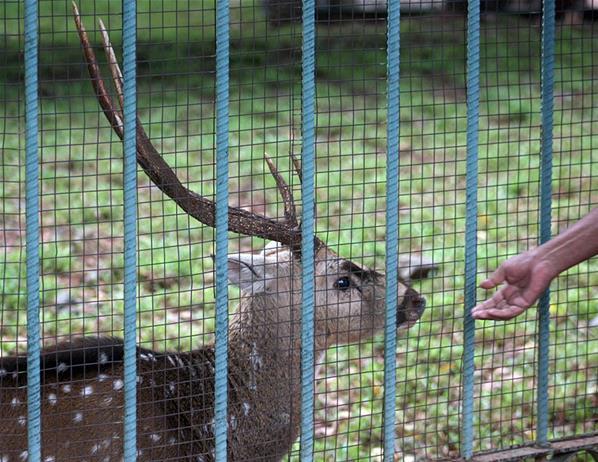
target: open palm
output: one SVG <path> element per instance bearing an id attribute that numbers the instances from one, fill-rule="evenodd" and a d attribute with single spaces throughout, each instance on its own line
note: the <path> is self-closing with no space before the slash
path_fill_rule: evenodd
<path id="1" fill-rule="evenodd" d="M 513 257 L 505 262 L 494 272 L 490 278 L 479 285 L 483 288 L 490 289 L 500 284 L 505 283 L 491 298 L 473 308 L 472 315 L 475 319 L 508 320 L 520 314 L 536 302 L 539 297 L 549 285 L 555 274 L 547 263 L 539 260 L 532 251 Z"/>

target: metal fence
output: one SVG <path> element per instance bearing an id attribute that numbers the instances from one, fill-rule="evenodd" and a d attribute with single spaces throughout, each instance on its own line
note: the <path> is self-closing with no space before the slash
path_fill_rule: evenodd
<path id="1" fill-rule="evenodd" d="M 4 2 L 3 39 L 4 156 L 1 164 L 3 243 L 1 264 L 3 357 L 27 349 L 27 457 L 29 461 L 52 460 L 43 450 L 41 348 L 71 335 L 124 335 L 124 372 L 123 441 L 124 461 L 140 456 L 137 414 L 139 344 L 186 350 L 215 336 L 214 453 L 203 456 L 225 461 L 231 440 L 230 402 L 228 248 L 252 248 L 257 240 L 233 238 L 228 234 L 230 201 L 250 209 L 267 209 L 266 191 L 272 180 L 254 180 L 257 150 L 272 149 L 290 177 L 294 169 L 283 153 L 300 151 L 302 174 L 301 191 L 301 383 L 300 442 L 289 448 L 290 460 L 502 459 L 534 457 L 596 449 L 597 337 L 589 322 L 596 310 L 596 260 L 570 271 L 539 301 L 537 323 L 533 311 L 508 324 L 475 323 L 469 312 L 484 294 L 477 290 L 479 279 L 506 257 L 546 240 L 598 203 L 594 74 L 597 41 L 592 17 L 573 25 L 555 21 L 571 11 L 557 11 L 554 0 L 530 6 L 524 18 L 478 0 L 458 4 L 376 4 L 370 9 L 348 2 L 335 6 L 316 2 L 264 2 L 266 14 L 281 8 L 289 18 L 265 18 L 261 3 L 217 1 L 212 7 L 185 2 L 123 2 L 122 8 L 98 2 L 80 2 L 87 23 L 103 18 L 114 36 L 122 35 L 124 160 L 115 166 L 119 143 L 95 107 L 70 12 L 65 2 Z M 316 234 L 337 245 L 341 254 L 385 269 L 385 330 L 372 344 L 327 349 L 325 362 L 316 352 Z M 164 202 L 145 178 L 138 184 L 136 123 L 138 112 L 176 169 L 185 172 L 190 187 L 215 196 L 215 231 L 213 235 Z M 428 298 L 428 309 L 406 338 L 396 338 L 400 254 L 428 255 L 440 269 L 435 277 L 413 285 Z M 26 185 L 26 261 L 21 238 L 21 185 Z M 203 261 L 215 238 L 214 283 L 202 275 L 211 265 Z M 21 123 L 25 120 L 25 173 L 22 177 Z M 89 280 L 86 259 L 95 260 L 96 279 Z M 20 74 L 14 80 L 14 68 L 24 68 L 24 113 Z M 104 188 L 97 179 L 103 175 L 120 177 Z M 4 454 L 0 446 L 0 460 L 16 460 L 22 452 Z M 316 382 L 315 368 L 324 369 L 323 385 Z M 118 268 L 123 273 L 104 278 L 100 273 Z M 197 160 L 208 151 L 216 152 L 210 161 Z M 96 158 L 90 161 L 86 146 L 94 146 Z M 162 132 L 164 123 L 175 127 L 170 135 Z M 26 269 L 26 298 L 20 281 Z M 86 250 L 87 242 L 97 242 L 96 251 Z M 17 314 L 26 306 L 27 322 Z M 4 394 L 0 407 L 12 405 Z M 560 155 L 553 161 L 554 142 Z M 84 218 L 90 206 L 96 215 Z M 57 214 L 66 209 L 66 223 Z M 176 120 L 182 107 L 185 121 Z M 91 238 L 84 230 L 95 225 Z"/>

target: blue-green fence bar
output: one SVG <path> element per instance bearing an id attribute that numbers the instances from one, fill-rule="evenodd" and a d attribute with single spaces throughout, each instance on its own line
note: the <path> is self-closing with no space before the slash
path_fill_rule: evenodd
<path id="1" fill-rule="evenodd" d="M 123 6 L 123 82 L 124 152 L 124 198 L 124 332 L 124 461 L 129 462 L 135 461 L 137 456 L 136 380 L 137 376 L 136 358 L 137 276 L 137 250 L 136 246 L 137 232 L 137 182 L 136 137 L 137 102 L 136 87 L 136 1 L 124 1 Z"/>
<path id="2" fill-rule="evenodd" d="M 461 455 L 468 460 L 473 454 L 473 415 L 474 393 L 474 355 L 475 325 L 471 313 L 476 301 L 477 247 L 477 199 L 478 177 L 478 138 L 480 94 L 480 0 L 469 0 L 468 5 L 467 32 L 467 135 L 466 172 L 466 220 L 465 243 L 464 331 L 463 374 L 462 428 Z"/>
<path id="3" fill-rule="evenodd" d="M 38 95 L 38 4 L 36 0 L 25 0 L 25 75 L 26 137 L 26 267 L 27 291 L 27 368 L 28 372 L 27 393 L 28 413 L 27 417 L 28 445 L 28 461 L 39 462 L 41 458 L 41 392 L 40 369 L 40 321 L 39 317 L 40 301 L 39 286 L 40 268 L 39 237 L 39 171 L 38 118 L 39 114 Z"/>
<path id="4" fill-rule="evenodd" d="M 384 394 L 384 460 L 389 462 L 394 460 L 395 444 L 396 354 L 396 332 L 398 296 L 398 242 L 399 150 L 400 66 L 400 1 L 390 1 L 388 5 L 387 34 L 387 144 L 386 187 L 386 296 Z"/>
<path id="5" fill-rule="evenodd" d="M 543 0 L 542 30 L 541 96 L 542 126 L 541 153 L 540 188 L 540 245 L 551 238 L 551 193 L 552 171 L 553 137 L 553 102 L 555 39 L 555 0 Z M 546 446 L 548 442 L 548 372 L 549 350 L 549 312 L 550 294 L 548 288 L 540 298 L 539 305 L 539 336 L 538 359 L 537 400 L 537 424 L 536 443 L 541 446 Z"/>
<path id="6" fill-rule="evenodd" d="M 315 80 L 315 0 L 303 0 L 302 82 L 302 166 L 303 170 L 302 181 L 302 221 L 301 225 L 302 237 L 302 319 L 301 382 L 302 386 L 301 399 L 301 460 L 304 462 L 313 460 L 314 408 L 314 259 L 315 165 L 315 99 L 316 95 Z"/>
<path id="7" fill-rule="evenodd" d="M 215 354 L 215 455 L 217 461 L 227 461 L 227 415 L 228 329 L 227 261 L 228 249 L 228 171 L 229 127 L 229 0 L 219 0 L 217 4 L 216 19 L 216 132 L 216 219 L 216 325 Z"/>

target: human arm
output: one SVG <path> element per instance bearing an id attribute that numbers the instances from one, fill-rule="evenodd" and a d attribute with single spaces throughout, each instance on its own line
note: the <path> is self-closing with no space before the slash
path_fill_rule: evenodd
<path id="1" fill-rule="evenodd" d="M 565 270 L 593 256 L 598 254 L 598 206 L 571 227 L 549 241 L 538 247 L 511 258 L 501 264 L 497 270 L 486 280 L 479 285 L 485 289 L 490 289 L 505 283 L 491 298 L 477 305 L 472 311 L 472 316 L 477 319 L 508 320 L 520 314 L 532 305 L 549 286 L 552 279 Z"/>

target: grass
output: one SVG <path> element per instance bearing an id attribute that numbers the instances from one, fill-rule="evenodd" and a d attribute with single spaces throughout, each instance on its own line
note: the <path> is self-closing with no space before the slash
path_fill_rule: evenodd
<path id="1" fill-rule="evenodd" d="M 429 301 L 423 319 L 399 340 L 397 352 L 397 446 L 404 459 L 457 457 L 460 441 L 461 372 L 464 269 L 466 120 L 464 19 L 459 17 L 405 17 L 402 23 L 400 222 L 401 253 L 422 253 L 441 266 L 440 273 L 416 285 Z M 72 334 L 121 334 L 122 325 L 122 151 L 92 97 L 66 5 L 41 1 L 41 20 L 42 272 L 43 333 L 48 344 Z M 344 256 L 377 268 L 384 268 L 385 95 L 385 26 L 381 23 L 347 23 L 318 27 L 317 231 L 321 237 Z M 479 281 L 505 258 L 536 244 L 538 232 L 540 123 L 539 34 L 533 23 L 514 17 L 498 18 L 482 24 L 482 81 L 478 193 L 478 265 Z M 275 217 L 283 213 L 272 180 L 266 171 L 261 153 L 269 152 L 298 192 L 298 181 L 289 173 L 288 151 L 300 152 L 300 35 L 297 26 L 268 29 L 257 8 L 245 7 L 232 10 L 230 202 Z M 199 6 L 177 1 L 178 9 L 163 15 L 140 1 L 139 104 L 141 117 L 161 153 L 193 190 L 208 196 L 214 193 L 214 105 L 213 12 L 207 2 Z M 213 340 L 213 232 L 185 216 L 139 173 L 139 335 L 145 347 L 185 349 Z M 558 32 L 556 71 L 553 190 L 553 233 L 598 204 L 597 115 L 593 78 L 598 44 L 591 27 L 561 27 Z M 534 309 L 511 323 L 476 323 L 475 449 L 480 452 L 534 441 L 535 424 L 536 313 Z M 565 273 L 553 284 L 550 365 L 550 438 L 558 438 L 596 431 L 598 339 L 587 323 L 597 312 L 598 263 L 593 259 Z M 380 336 L 370 343 L 334 348 L 327 352 L 325 374 L 316 397 L 316 460 L 380 460 L 382 442 L 383 344 Z M 0 71 L 4 108 L 0 195 L 3 248 L 0 258 L 0 324 L 3 354 L 25 346 L 24 174 L 19 39 L 8 35 L 18 7 L 9 3 L 4 10 L 6 65 Z M 106 2 L 95 1 L 95 10 L 83 13 L 106 19 L 115 43 L 119 43 L 120 12 Z M 230 250 L 259 250 L 261 240 L 231 236 Z"/>

